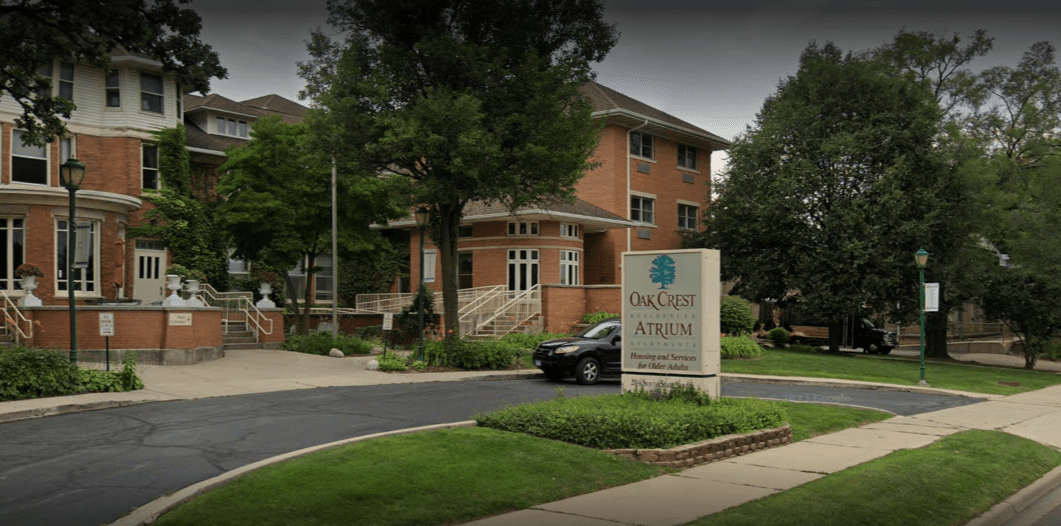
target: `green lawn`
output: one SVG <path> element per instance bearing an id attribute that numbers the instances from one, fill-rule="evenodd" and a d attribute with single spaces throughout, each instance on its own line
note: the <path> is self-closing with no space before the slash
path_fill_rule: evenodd
<path id="1" fill-rule="evenodd" d="M 852 354 L 835 355 L 802 353 L 771 349 L 764 349 L 764 357 L 754 359 L 722 360 L 721 367 L 723 373 L 847 379 L 912 386 L 918 385 L 920 378 L 920 366 L 918 362 L 886 359 Z M 1035 390 L 1061 383 L 1061 374 L 1039 371 L 1005 368 L 974 366 L 931 362 L 926 364 L 926 380 L 930 386 L 971 392 L 1008 395 Z M 1021 384 L 1017 386 L 1000 385 L 1002 382 Z"/>
<path id="2" fill-rule="evenodd" d="M 694 526 L 844 526 L 861 524 L 883 526 L 938 526 L 964 524 L 1061 464 L 1061 452 L 1026 439 L 995 431 L 968 431 L 947 437 L 925 448 L 899 451 L 794 488 L 694 521 Z"/>
<path id="3" fill-rule="evenodd" d="M 156 525 L 283 525 L 300 526 L 341 524 L 404 525 L 444 525 L 516 510 L 650 477 L 671 471 L 562 442 L 482 428 L 463 428 L 374 439 L 324 451 L 258 470 L 166 513 Z M 778 402 L 786 411 L 796 440 L 888 418 L 885 412 Z"/>

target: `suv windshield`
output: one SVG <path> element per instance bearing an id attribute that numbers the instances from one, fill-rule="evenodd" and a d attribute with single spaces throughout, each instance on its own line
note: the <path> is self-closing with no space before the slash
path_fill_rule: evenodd
<path id="1" fill-rule="evenodd" d="M 612 335 L 619 327 L 619 323 L 616 321 L 604 321 L 589 327 L 580 333 L 576 334 L 577 337 L 582 337 L 592 339 L 600 339 Z"/>

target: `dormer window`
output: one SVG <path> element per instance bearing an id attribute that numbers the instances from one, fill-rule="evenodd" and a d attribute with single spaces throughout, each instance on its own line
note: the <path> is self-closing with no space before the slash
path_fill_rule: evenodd
<path id="1" fill-rule="evenodd" d="M 222 117 L 216 117 L 216 124 L 217 134 L 244 138 L 248 138 L 248 123 L 245 121 L 233 119 L 229 119 Z"/>

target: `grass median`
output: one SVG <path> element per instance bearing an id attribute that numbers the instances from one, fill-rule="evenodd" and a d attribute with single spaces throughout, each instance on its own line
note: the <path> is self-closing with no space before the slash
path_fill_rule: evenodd
<path id="1" fill-rule="evenodd" d="M 536 437 L 481 428 L 463 428 L 374 439 L 324 451 L 258 470 L 181 506 L 160 518 L 157 525 L 279 525 L 302 526 L 327 524 L 438 525 L 459 523 L 653 477 L 673 470 L 651 466 L 584 447 Z M 786 411 L 795 440 L 887 418 L 888 414 L 876 411 L 776 402 Z"/>
<path id="2" fill-rule="evenodd" d="M 918 385 L 920 378 L 920 366 L 918 362 L 886 359 L 856 355 L 838 355 L 803 353 L 764 348 L 764 356 L 755 359 L 723 360 L 721 365 L 722 373 L 843 379 L 913 386 Z M 933 362 L 926 365 L 926 381 L 933 387 L 980 393 L 1010 395 L 1039 389 L 1061 383 L 1061 374 L 1050 372 L 994 367 L 974 366 Z"/>
<path id="3" fill-rule="evenodd" d="M 924 448 L 899 451 L 794 488 L 691 522 L 691 526 L 800 526 L 810 524 L 818 526 L 845 526 L 855 524 L 871 524 L 879 526 L 936 526 L 964 524 L 1037 479 L 1061 463 L 1061 452 L 1026 439 L 995 431 L 969 431 L 946 437 Z"/>

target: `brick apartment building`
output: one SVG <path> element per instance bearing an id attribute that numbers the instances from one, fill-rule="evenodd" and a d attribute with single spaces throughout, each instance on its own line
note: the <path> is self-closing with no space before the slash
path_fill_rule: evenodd
<path id="1" fill-rule="evenodd" d="M 620 312 L 621 252 L 681 248 L 683 233 L 697 231 L 710 194 L 711 152 L 728 148 L 727 140 L 593 81 L 582 87 L 582 92 L 592 103 L 595 117 L 604 120 L 604 128 L 593 161 L 600 164 L 577 183 L 574 203 L 561 202 L 526 208 L 511 213 L 502 207 L 471 203 L 465 208 L 458 245 L 459 288 L 505 285 L 509 290 L 526 290 L 538 284 L 541 288 L 541 313 L 546 331 L 567 331 L 585 312 Z M 425 242 L 425 281 L 430 289 L 440 291 L 438 252 L 428 238 Z M 410 276 L 419 276 L 419 237 L 413 220 L 391 222 L 392 227 L 412 228 Z"/>

